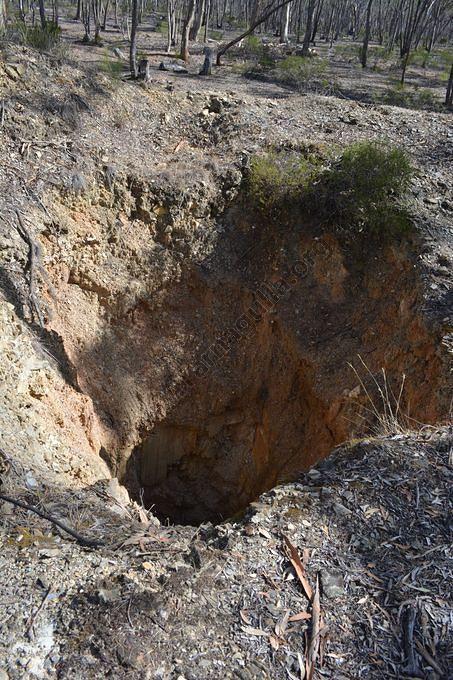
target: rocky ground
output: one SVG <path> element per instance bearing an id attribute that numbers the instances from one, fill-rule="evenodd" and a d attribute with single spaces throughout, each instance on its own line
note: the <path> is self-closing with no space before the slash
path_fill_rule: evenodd
<path id="1" fill-rule="evenodd" d="M 6 44 L 0 63 L 0 154 L 1 410 L 0 492 L 36 506 L 103 545 L 85 548 L 42 518 L 3 501 L 0 508 L 0 680 L 20 678 L 300 678 L 316 676 L 333 678 L 448 678 L 450 641 L 448 496 L 451 485 L 452 431 L 433 422 L 447 419 L 452 321 L 452 114 L 361 103 L 343 97 L 297 94 L 270 83 L 246 81 L 227 65 L 205 80 L 196 75 L 201 57 L 196 55 L 186 76 L 158 71 L 159 56 L 152 57 L 152 80 L 147 86 L 126 82 L 98 67 L 114 42 L 96 50 L 73 44 L 64 55 L 41 55 L 29 49 Z M 201 304 L 228 317 L 262 272 L 257 266 L 242 269 L 231 256 L 249 252 L 251 233 L 230 232 L 221 217 L 238 194 L 244 163 L 251 155 L 273 145 L 289 149 L 383 138 L 406 148 L 418 170 L 411 197 L 418 233 L 409 256 L 402 246 L 386 252 L 385 266 L 371 246 L 363 279 L 370 297 L 352 317 L 363 335 L 351 335 L 350 353 L 356 352 L 387 285 L 394 303 L 389 319 L 408 324 L 403 352 L 400 331 L 380 323 L 367 341 L 378 369 L 386 355 L 401 372 L 408 361 L 413 369 L 412 399 L 431 424 L 410 435 L 395 423 L 385 434 L 346 445 L 306 474 L 265 493 L 239 517 L 198 527 L 163 524 L 130 497 L 112 476 L 124 472 L 110 451 L 128 451 L 172 410 L 165 398 L 166 372 L 136 370 L 120 388 L 114 372 L 146 339 L 157 358 L 166 357 L 170 366 L 193 355 L 196 324 L 168 330 L 167 317 L 187 320 L 168 292 L 189 272 L 193 320 Z M 340 309 L 350 257 L 335 247 L 328 274 L 322 262 L 304 300 L 322 290 L 328 310 Z M 334 418 L 327 407 L 322 426 L 309 429 L 304 461 L 311 461 L 351 429 L 331 427 Z M 351 358 L 337 339 L 337 328 L 328 330 L 330 365 Z M 198 291 L 213 270 L 233 276 L 217 280 L 216 294 L 230 300 L 217 311 L 212 283 Z M 261 267 L 282 266 L 274 230 Z M 318 396 L 311 384 L 303 412 L 320 410 Z M 86 347 L 102 328 L 102 347 L 87 358 Z M 350 378 L 337 389 L 356 394 L 357 380 Z M 156 384 L 164 396 L 146 401 Z M 315 375 L 319 384 L 328 383 L 328 372 Z M 248 357 L 266 353 L 252 345 Z M 376 336 L 386 339 L 375 355 Z M 317 303 L 313 298 L 311 318 L 315 323 Z M 123 341 L 122 355 L 111 338 Z M 295 366 L 307 361 L 295 352 Z M 33 275 L 26 267 L 32 251 Z"/>
<path id="2" fill-rule="evenodd" d="M 451 641 L 451 610 L 449 602 L 449 577 L 451 573 L 451 534 L 449 530 L 449 496 L 451 489 L 452 431 L 446 428 L 425 430 L 416 436 L 404 435 L 364 441 L 339 450 L 295 483 L 281 485 L 259 498 L 239 521 L 203 525 L 197 528 L 160 525 L 128 503 L 127 495 L 112 483 L 78 491 L 46 492 L 45 509 L 66 518 L 69 507 L 71 521 L 84 535 L 105 541 L 105 545 L 96 549 L 81 548 L 32 515 L 3 506 L 1 540 L 3 677 L 120 678 L 306 678 L 306 652 L 319 634 L 315 664 L 319 678 L 447 678 L 452 669 L 448 648 Z M 308 601 L 307 592 L 319 592 L 319 603 Z"/>

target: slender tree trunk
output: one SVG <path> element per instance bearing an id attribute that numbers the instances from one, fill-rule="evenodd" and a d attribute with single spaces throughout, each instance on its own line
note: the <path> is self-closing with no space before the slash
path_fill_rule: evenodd
<path id="1" fill-rule="evenodd" d="M 189 32 L 189 41 L 197 41 L 199 32 L 200 30 L 205 12 L 205 4 L 206 4 L 205 0 L 200 0 L 198 1 L 195 15 L 194 20 Z"/>
<path id="2" fill-rule="evenodd" d="M 167 0 L 167 23 L 168 27 L 167 40 L 167 52 L 170 53 L 171 49 L 175 44 L 176 34 L 176 13 L 175 0 Z"/>
<path id="3" fill-rule="evenodd" d="M 365 68 L 367 64 L 367 57 L 369 41 L 370 37 L 371 25 L 371 12 L 373 0 L 368 0 L 366 15 L 365 32 L 361 53 L 361 63 L 363 68 Z"/>
<path id="4" fill-rule="evenodd" d="M 108 13 L 109 5 L 110 0 L 106 0 L 104 8 L 102 26 L 102 30 L 105 31 L 106 29 L 107 17 Z"/>
<path id="5" fill-rule="evenodd" d="M 81 18 L 81 0 L 77 0 L 77 6 L 76 13 L 74 19 L 75 20 L 79 21 Z"/>
<path id="6" fill-rule="evenodd" d="M 323 10 L 324 0 L 320 0 L 320 1 L 316 9 L 316 11 L 314 15 L 312 31 L 311 40 L 312 44 L 315 44 L 315 40 L 322 11 Z"/>
<path id="7" fill-rule="evenodd" d="M 21 21 L 25 23 L 26 16 L 26 12 L 24 4 L 24 0 L 19 0 L 18 4 L 19 8 L 19 12 Z M 1 0 L 0 2 L 0 6 L 6 4 Z M 1 20 L 2 20 L 0 15 L 0 23 L 1 25 Z M 1 15 L 2 10 L 0 8 L 0 13 Z M 0 26 L 0 31 L 2 30 Z"/>
<path id="8" fill-rule="evenodd" d="M 39 0 L 39 12 L 40 16 L 41 28 L 44 30 L 46 27 L 46 20 L 45 11 L 44 0 Z"/>
<path id="9" fill-rule="evenodd" d="M 131 24 L 130 47 L 130 65 L 131 77 L 136 80 L 138 76 L 137 59 L 137 42 L 138 10 L 138 0 L 132 0 L 132 17 Z"/>
<path id="10" fill-rule="evenodd" d="M 210 22 L 211 6 L 211 0 L 207 0 L 204 31 L 204 42 L 206 43 L 208 39 L 209 26 Z"/>
<path id="11" fill-rule="evenodd" d="M 332 33 L 333 20 L 334 16 L 334 8 L 333 6 L 329 15 L 329 18 L 327 26 L 326 35 L 326 40 L 329 41 L 331 37 Z"/>
<path id="12" fill-rule="evenodd" d="M 302 20 L 302 0 L 299 0 L 297 10 L 297 14 L 296 35 L 296 44 L 300 44 L 300 39 Z"/>
<path id="13" fill-rule="evenodd" d="M 0 0 L 0 33 L 4 33 L 3 32 L 6 26 L 6 7 L 5 0 Z"/>
<path id="14" fill-rule="evenodd" d="M 82 22 L 84 26 L 85 32 L 83 39 L 83 43 L 89 43 L 90 39 L 91 29 L 91 6 L 89 0 L 81 0 L 81 16 Z"/>
<path id="15" fill-rule="evenodd" d="M 452 64 L 448 82 L 447 86 L 445 103 L 446 105 L 451 107 L 453 104 L 453 62 Z"/>
<path id="16" fill-rule="evenodd" d="M 309 0 L 307 8 L 307 20 L 305 33 L 303 42 L 302 51 L 302 56 L 306 56 L 308 55 L 311 36 L 312 32 L 313 18 L 316 0 Z"/>
<path id="17" fill-rule="evenodd" d="M 402 71 L 401 78 L 400 82 L 402 86 L 404 85 L 406 72 L 409 60 L 409 56 L 410 52 L 408 51 L 407 51 L 402 60 Z"/>
<path id="18" fill-rule="evenodd" d="M 101 28 L 101 0 L 92 0 L 91 6 L 92 8 L 92 13 L 95 29 L 94 42 L 97 44 L 101 44 L 101 38 L 100 34 Z"/>
<path id="19" fill-rule="evenodd" d="M 291 3 L 290 1 L 286 6 L 282 8 L 281 20 L 280 37 L 280 43 L 289 43 L 289 31 Z"/>
<path id="20" fill-rule="evenodd" d="M 194 20 L 196 5 L 195 0 L 189 0 L 187 15 L 183 26 L 181 44 L 181 57 L 186 63 L 189 59 L 189 32 Z"/>

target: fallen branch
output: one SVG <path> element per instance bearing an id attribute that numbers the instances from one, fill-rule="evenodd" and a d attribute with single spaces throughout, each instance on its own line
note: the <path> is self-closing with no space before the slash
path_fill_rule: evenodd
<path id="1" fill-rule="evenodd" d="M 259 25 L 263 23 L 273 14 L 293 0 L 283 0 L 275 5 L 268 5 L 264 10 L 262 15 L 255 21 L 251 25 L 248 29 L 222 47 L 218 50 L 216 62 L 217 66 L 221 66 L 221 57 L 233 46 L 252 33 Z"/>
<path id="2" fill-rule="evenodd" d="M 58 519 L 47 513 L 42 511 L 38 508 L 29 504 L 1 493 L 0 494 L 0 500 L 4 501 L 34 513 L 55 525 L 65 532 L 72 536 L 80 545 L 87 547 L 98 547 L 105 544 L 103 542 L 98 540 L 87 538 L 83 536 L 73 529 L 69 527 L 64 523 Z"/>

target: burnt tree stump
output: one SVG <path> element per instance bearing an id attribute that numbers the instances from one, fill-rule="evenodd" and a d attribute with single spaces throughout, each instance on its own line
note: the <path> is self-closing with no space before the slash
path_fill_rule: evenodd
<path id="1" fill-rule="evenodd" d="M 204 52 L 205 58 L 203 66 L 198 75 L 204 76 L 211 75 L 212 70 L 213 54 L 212 49 L 208 47 L 204 47 Z"/>
<path id="2" fill-rule="evenodd" d="M 145 58 L 140 60 L 138 70 L 138 78 L 147 82 L 150 80 L 150 64 L 149 59 Z"/>

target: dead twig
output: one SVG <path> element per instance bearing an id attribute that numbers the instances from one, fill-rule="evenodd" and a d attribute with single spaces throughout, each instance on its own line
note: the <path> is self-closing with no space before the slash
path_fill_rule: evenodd
<path id="1" fill-rule="evenodd" d="M 34 506 L 1 493 L 0 496 L 0 500 L 7 502 L 34 513 L 58 527 L 63 531 L 70 535 L 81 545 L 87 547 L 98 547 L 105 544 L 102 541 L 94 539 L 86 538 L 73 529 L 69 527 L 64 523 L 58 519 Z"/>
<path id="2" fill-rule="evenodd" d="M 445 678 L 446 676 L 444 671 L 427 650 L 423 646 L 418 640 L 415 640 L 415 645 L 417 649 L 420 654 L 425 660 L 433 669 L 437 673 L 442 677 L 440 678 Z"/>
<path id="3" fill-rule="evenodd" d="M 131 608 L 133 596 L 133 594 L 131 594 L 128 601 L 126 613 L 127 615 L 128 622 L 132 630 L 135 631 L 135 627 L 131 619 Z"/>
<path id="4" fill-rule="evenodd" d="M 406 656 L 407 663 L 404 669 L 404 671 L 410 675 L 418 676 L 419 670 L 415 655 L 414 644 L 414 631 L 416 619 L 416 610 L 413 605 L 409 605 L 406 610 L 403 622 L 404 647 Z"/>
<path id="5" fill-rule="evenodd" d="M 40 612 L 42 611 L 46 604 L 51 591 L 51 587 L 49 586 L 40 604 L 36 610 L 33 615 L 31 615 L 27 623 L 26 633 L 28 638 L 31 639 L 33 636 L 33 626 Z"/>

